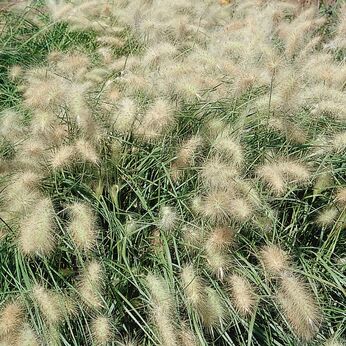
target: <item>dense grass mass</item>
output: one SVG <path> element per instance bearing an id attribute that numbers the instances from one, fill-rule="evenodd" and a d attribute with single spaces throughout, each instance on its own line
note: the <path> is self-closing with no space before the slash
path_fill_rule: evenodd
<path id="1" fill-rule="evenodd" d="M 236 345 L 345 345 L 346 307 L 345 293 L 346 243 L 346 4 L 337 2 L 303 5 L 295 1 L 246 0 L 242 1 L 186 0 L 139 0 L 71 1 L 48 0 L 7 3 L 0 10 L 0 345 L 160 345 L 165 346 Z"/>

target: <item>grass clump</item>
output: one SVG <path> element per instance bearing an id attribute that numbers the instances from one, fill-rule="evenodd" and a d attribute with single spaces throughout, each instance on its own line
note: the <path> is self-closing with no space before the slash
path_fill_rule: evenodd
<path id="1" fill-rule="evenodd" d="M 308 5 L 286 0 L 230 1 L 195 0 L 189 1 L 21 1 L 0 9 L 0 234 L 0 345 L 185 345 L 342 345 L 345 332 L 345 224 L 346 220 L 345 137 L 346 74 L 345 55 L 345 5 L 340 3 Z"/>

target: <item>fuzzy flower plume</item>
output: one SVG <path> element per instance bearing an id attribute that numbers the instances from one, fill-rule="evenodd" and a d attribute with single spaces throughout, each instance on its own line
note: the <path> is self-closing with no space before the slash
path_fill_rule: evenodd
<path id="1" fill-rule="evenodd" d="M 310 176 L 309 171 L 306 166 L 302 164 L 295 161 L 289 160 L 285 160 L 283 161 L 279 161 L 275 163 L 269 163 L 264 165 L 260 167 L 257 171 L 258 176 L 267 184 L 272 192 L 277 195 L 281 195 L 288 189 L 289 185 L 294 184 L 302 184 L 308 181 Z"/>
<path id="2" fill-rule="evenodd" d="M 264 269 L 267 274 L 276 276 L 281 274 L 286 271 L 290 268 L 289 264 L 290 260 L 288 254 L 283 250 L 279 247 L 275 245 L 269 245 L 263 247 L 260 252 L 259 256 L 261 262 Z"/>
<path id="3" fill-rule="evenodd" d="M 201 277 L 196 274 L 194 269 L 192 265 L 188 265 L 183 268 L 181 275 L 182 283 L 186 297 L 187 305 L 191 307 L 198 315 L 201 319 L 203 323 L 206 327 L 212 327 L 217 326 L 224 317 L 224 310 L 220 298 L 215 290 L 211 288 L 206 286 Z"/>
<path id="4" fill-rule="evenodd" d="M 160 211 L 160 219 L 158 225 L 160 229 L 167 232 L 170 231 L 174 230 L 178 220 L 177 212 L 176 211 L 173 207 L 169 206 L 163 206 Z"/>
<path id="5" fill-rule="evenodd" d="M 44 318 L 48 324 L 55 325 L 61 323 L 64 317 L 63 301 L 64 301 L 63 297 L 59 294 L 42 286 L 38 284 L 34 286 L 32 293 L 33 299 L 38 306 Z"/>
<path id="6" fill-rule="evenodd" d="M 165 281 L 160 277 L 156 276 L 152 274 L 149 274 L 146 280 L 148 289 L 149 289 L 151 297 L 151 301 L 152 309 L 151 307 L 152 318 L 155 325 L 158 331 L 161 345 L 166 346 L 178 346 L 177 334 L 176 329 L 174 325 L 175 312 L 175 308 L 171 292 L 169 290 Z"/>
<path id="7" fill-rule="evenodd" d="M 317 305 L 313 296 L 305 284 L 299 278 L 289 275 L 284 275 L 281 281 L 281 285 L 278 294 L 278 300 L 282 308 L 282 310 L 288 322 L 299 338 L 307 341 L 312 339 L 318 331 L 321 320 L 321 316 Z"/>
<path id="8" fill-rule="evenodd" d="M 37 255 L 47 255 L 52 252 L 55 245 L 54 229 L 55 227 L 55 213 L 52 202 L 49 198 L 43 198 L 38 200 L 35 206 L 22 220 L 19 229 L 19 236 L 18 240 L 21 251 L 26 255 L 32 256 Z"/>
<path id="9" fill-rule="evenodd" d="M 235 274 L 229 277 L 228 282 L 230 289 L 231 296 L 233 305 L 234 305 L 236 310 L 242 315 L 245 316 L 250 314 L 253 312 L 257 299 L 256 295 L 255 290 L 247 279 L 239 275 Z"/>
<path id="10" fill-rule="evenodd" d="M 143 138 L 147 140 L 154 140 L 165 134 L 173 125 L 175 121 L 172 106 L 167 100 L 163 99 L 156 99 L 154 103 L 150 105 L 141 121 L 137 126 L 136 133 L 138 136 Z"/>
<path id="11" fill-rule="evenodd" d="M 40 174 L 30 171 L 24 171 L 26 172 L 15 173 L 11 178 L 8 186 L 5 190 L 4 194 L 5 194 L 4 198 L 7 204 L 11 206 L 8 212 L 11 216 L 15 217 L 22 216 L 30 211 L 31 207 L 42 197 L 38 189 L 41 178 Z"/>
<path id="12" fill-rule="evenodd" d="M 205 248 L 206 256 L 208 264 L 211 269 L 222 282 L 225 272 L 229 265 L 229 255 L 227 252 L 228 248 L 232 245 L 234 238 L 234 233 L 229 228 L 225 227 L 217 227 L 212 230 L 209 235 L 205 243 Z"/>
<path id="13" fill-rule="evenodd" d="M 69 145 L 63 145 L 55 150 L 52 154 L 51 157 L 51 165 L 54 170 L 58 170 L 67 167 L 72 164 L 75 160 L 76 156 L 76 150 L 75 146 Z"/>
<path id="14" fill-rule="evenodd" d="M 8 302 L 1 310 L 0 315 L 0 339 L 12 333 L 15 333 L 20 330 L 21 323 L 24 316 L 23 308 L 18 301 Z"/>
<path id="15" fill-rule="evenodd" d="M 214 190 L 209 192 L 201 199 L 201 203 L 196 206 L 196 211 L 200 214 L 209 219 L 214 223 L 219 223 L 221 224 L 227 222 L 231 219 L 238 221 L 243 222 L 247 220 L 251 217 L 253 211 L 251 206 L 249 202 L 245 198 L 232 194 L 233 190 L 229 191 L 228 189 L 222 189 L 218 190 Z"/>
<path id="16" fill-rule="evenodd" d="M 202 145 L 202 139 L 197 134 L 184 141 L 183 142 L 177 152 L 176 157 L 171 167 L 172 174 L 175 179 L 179 178 L 183 171 L 183 170 L 188 168 L 193 165 L 196 154 L 198 150 Z"/>
<path id="17" fill-rule="evenodd" d="M 101 346 L 103 345 L 107 345 L 107 344 L 110 340 L 112 336 L 112 330 L 110 320 L 106 317 L 102 316 L 98 316 L 91 321 L 91 325 L 92 335 L 95 345 Z"/>
<path id="18" fill-rule="evenodd" d="M 77 248 L 83 251 L 88 251 L 92 249 L 95 245 L 97 240 L 97 228 L 96 219 L 92 209 L 89 205 L 78 202 L 74 202 L 69 208 L 71 220 L 69 225 L 68 230 L 74 243 Z"/>
<path id="19" fill-rule="evenodd" d="M 98 309 L 103 306 L 103 302 L 101 296 L 103 284 L 103 270 L 101 264 L 95 260 L 93 260 L 87 263 L 80 277 L 78 285 L 78 291 L 83 303 L 90 309 Z"/>
<path id="20" fill-rule="evenodd" d="M 133 129 L 137 114 L 137 106 L 134 100 L 128 97 L 125 97 L 119 101 L 117 113 L 116 111 L 112 118 L 114 129 L 118 131 L 123 134 L 130 133 Z"/>

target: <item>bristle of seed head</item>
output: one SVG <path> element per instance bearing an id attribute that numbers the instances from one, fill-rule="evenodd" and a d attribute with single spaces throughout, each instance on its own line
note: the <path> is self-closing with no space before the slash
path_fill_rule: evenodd
<path id="1" fill-rule="evenodd" d="M 54 325 L 56 325 L 60 323 L 64 317 L 63 312 L 62 297 L 61 295 L 38 284 L 34 286 L 32 293 L 33 299 L 39 307 L 42 314 L 47 323 Z"/>
<path id="2" fill-rule="evenodd" d="M 317 305 L 314 298 L 311 293 L 307 288 L 306 284 L 296 277 L 291 275 L 283 275 L 278 295 L 278 300 L 281 306 L 283 312 L 289 324 L 298 337 L 306 341 L 310 340 L 315 336 L 318 331 L 321 320 L 321 316 Z"/>
<path id="3" fill-rule="evenodd" d="M 203 324 L 207 327 L 213 327 L 219 324 L 224 317 L 224 309 L 221 301 L 216 291 L 206 286 L 200 276 L 196 274 L 194 269 L 192 265 L 186 265 L 182 270 L 181 277 L 187 303 L 198 315 L 201 319 Z"/>
<path id="4" fill-rule="evenodd" d="M 77 289 L 80 297 L 82 301 L 88 308 L 97 310 L 103 306 L 103 302 L 101 297 L 103 285 L 103 270 L 101 265 L 97 260 L 92 260 L 87 263 L 80 277 Z"/>
<path id="5" fill-rule="evenodd" d="M 147 286 L 150 292 L 152 305 L 151 310 L 152 318 L 156 328 L 157 328 L 160 340 L 163 346 L 178 346 L 177 333 L 174 320 L 176 318 L 175 313 L 175 308 L 172 295 L 166 283 L 162 278 L 157 276 L 153 274 L 149 274 L 146 280 Z"/>
<path id="6" fill-rule="evenodd" d="M 287 253 L 279 247 L 275 245 L 267 245 L 262 248 L 259 254 L 260 260 L 265 271 L 267 273 L 270 275 L 279 275 L 286 271 L 290 269 L 289 262 L 289 257 Z"/>
<path id="7" fill-rule="evenodd" d="M 257 294 L 256 296 L 255 290 L 247 279 L 237 274 L 232 274 L 228 279 L 228 283 L 230 290 L 232 302 L 239 314 L 245 316 L 251 314 L 254 310 L 257 299 Z"/>
<path id="8" fill-rule="evenodd" d="M 110 342 L 112 334 L 112 330 L 111 325 L 109 318 L 108 318 L 104 316 L 98 316 L 91 321 L 91 325 L 92 337 L 95 345 L 101 346 L 103 345 L 107 345 L 109 341 Z"/>
<path id="9" fill-rule="evenodd" d="M 24 316 L 24 312 L 21 304 L 17 301 L 7 303 L 1 310 L 0 315 L 0 339 L 12 333 L 20 330 L 21 323 Z"/>
<path id="10" fill-rule="evenodd" d="M 69 210 L 71 218 L 68 228 L 68 230 L 75 245 L 79 249 L 83 251 L 89 251 L 96 245 L 97 237 L 97 229 L 96 218 L 93 211 L 90 206 L 84 203 L 79 202 L 75 202 L 69 206 Z"/>
<path id="11" fill-rule="evenodd" d="M 55 245 L 55 238 L 54 234 L 55 222 L 55 213 L 52 202 L 49 198 L 42 198 L 36 202 L 35 208 L 28 212 L 26 216 L 22 220 L 19 229 L 19 246 L 22 252 L 26 255 L 32 256 L 37 255 L 47 255 L 51 253 Z"/>
<path id="12" fill-rule="evenodd" d="M 169 206 L 162 206 L 160 212 L 160 219 L 158 225 L 158 227 L 162 230 L 167 232 L 170 231 L 174 230 L 175 227 L 178 221 L 178 218 L 176 210 L 173 207 Z"/>

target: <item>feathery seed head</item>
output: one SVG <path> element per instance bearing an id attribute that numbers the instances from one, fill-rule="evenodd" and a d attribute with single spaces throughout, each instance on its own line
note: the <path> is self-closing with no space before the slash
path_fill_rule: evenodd
<path id="1" fill-rule="evenodd" d="M 267 245 L 262 248 L 259 254 L 260 259 L 263 267 L 266 273 L 270 275 L 280 275 L 285 271 L 289 270 L 289 257 L 287 253 L 279 247 L 275 245 Z"/>
<path id="2" fill-rule="evenodd" d="M 151 295 L 151 304 L 152 306 L 151 311 L 153 320 L 157 329 L 159 333 L 161 344 L 167 346 L 178 346 L 176 332 L 174 324 L 175 314 L 175 308 L 172 295 L 166 283 L 163 278 L 150 273 L 146 279 L 146 283 Z"/>
<path id="3" fill-rule="evenodd" d="M 184 141 L 181 145 L 176 155 L 176 158 L 173 163 L 171 169 L 174 177 L 178 178 L 182 170 L 183 170 L 194 164 L 193 163 L 197 151 L 202 144 L 202 139 L 199 135 L 195 135 Z"/>
<path id="4" fill-rule="evenodd" d="M 150 105 L 140 123 L 136 129 L 136 133 L 138 136 L 148 140 L 153 140 L 157 139 L 167 131 L 171 128 L 174 123 L 174 118 L 172 105 L 167 100 L 163 99 L 156 99 L 152 105 Z"/>
<path id="5" fill-rule="evenodd" d="M 306 166 L 295 161 L 289 160 L 281 160 L 274 163 L 266 164 L 260 167 L 257 171 L 258 176 L 271 188 L 272 192 L 278 195 L 284 193 L 290 184 L 299 184 L 306 183 L 309 179 L 310 176 L 309 171 Z"/>
<path id="6" fill-rule="evenodd" d="M 346 206 L 346 188 L 340 188 L 337 193 L 335 197 L 336 202 L 341 206 L 344 207 Z"/>
<path id="7" fill-rule="evenodd" d="M 22 328 L 16 338 L 16 342 L 15 346 L 39 346 L 40 344 L 37 337 L 36 333 L 34 331 L 28 323 L 26 323 L 20 327 Z"/>
<path id="8" fill-rule="evenodd" d="M 94 309 L 98 309 L 102 307 L 103 303 L 101 297 L 102 290 L 103 284 L 103 270 L 99 262 L 93 260 L 87 263 L 85 268 L 80 277 L 78 285 L 78 291 L 81 298 L 84 304 L 89 308 Z"/>
<path id="9" fill-rule="evenodd" d="M 87 162 L 89 162 L 93 164 L 97 164 L 99 160 L 98 154 L 97 153 L 93 146 L 87 141 L 83 139 L 80 139 L 76 141 L 75 146 L 76 153 L 81 160 Z"/>
<path id="10" fill-rule="evenodd" d="M 52 153 L 51 160 L 51 165 L 54 170 L 62 169 L 63 168 L 67 167 L 72 164 L 75 160 L 76 156 L 76 149 L 74 146 L 70 145 L 62 145 L 56 150 Z"/>
<path id="11" fill-rule="evenodd" d="M 187 323 L 182 322 L 179 329 L 179 338 L 180 344 L 178 345 L 185 346 L 196 346 L 198 345 L 196 336 L 187 324 Z"/>
<path id="12" fill-rule="evenodd" d="M 316 220 L 316 223 L 322 227 L 331 227 L 335 222 L 339 213 L 338 209 L 334 207 L 328 207 L 325 209 L 321 211 L 323 212 L 320 212 Z"/>
<path id="13" fill-rule="evenodd" d="M 334 136 L 331 140 L 331 144 L 334 150 L 338 152 L 342 152 L 346 150 L 346 131 L 344 132 L 342 132 L 335 135 Z"/>
<path id="14" fill-rule="evenodd" d="M 232 164 L 236 166 L 240 166 L 242 164 L 243 160 L 243 152 L 242 148 L 238 142 L 233 138 L 229 135 L 224 132 L 219 135 L 216 138 L 212 143 L 212 148 L 216 153 L 220 155 L 226 159 L 231 160 Z"/>
<path id="15" fill-rule="evenodd" d="M 0 338 L 1 338 L 11 333 L 18 331 L 21 325 L 24 313 L 22 307 L 18 301 L 8 302 L 1 310 L 0 315 Z"/>
<path id="16" fill-rule="evenodd" d="M 255 291 L 249 281 L 245 278 L 236 274 L 229 277 L 228 282 L 233 303 L 236 309 L 240 314 L 244 316 L 252 313 L 256 303 L 257 299 Z"/>
<path id="17" fill-rule="evenodd" d="M 52 252 L 55 245 L 54 233 L 55 221 L 55 213 L 52 202 L 49 198 L 42 198 L 37 201 L 35 207 L 21 220 L 19 231 L 19 245 L 22 252 L 26 255 L 33 256 L 38 254 L 41 255 L 47 255 Z"/>
<path id="18" fill-rule="evenodd" d="M 215 188 L 220 188 L 229 186 L 230 183 L 233 183 L 234 178 L 238 175 L 238 171 L 234 166 L 222 161 L 219 157 L 215 156 L 207 160 L 202 167 L 201 172 L 201 177 L 205 186 L 212 189 Z"/>
<path id="19" fill-rule="evenodd" d="M 114 128 L 121 133 L 127 133 L 132 131 L 136 118 L 138 110 L 137 111 L 137 106 L 134 100 L 130 98 L 126 97 L 126 98 L 121 99 L 118 104 L 118 111 L 114 114 L 113 118 L 114 124 Z"/>
<path id="20" fill-rule="evenodd" d="M 291 275 L 282 275 L 281 285 L 277 296 L 284 314 L 292 328 L 299 338 L 308 341 L 312 339 L 318 331 L 321 320 L 321 316 L 317 305 L 313 296 L 304 283 L 296 277 Z"/>
<path id="21" fill-rule="evenodd" d="M 38 284 L 34 286 L 32 294 L 33 295 L 33 299 L 39 307 L 47 323 L 50 324 L 55 325 L 60 323 L 64 317 L 63 313 L 62 304 L 62 297 L 57 293 L 42 286 Z"/>
<path id="22" fill-rule="evenodd" d="M 176 211 L 173 207 L 169 206 L 162 206 L 160 212 L 160 219 L 158 225 L 158 227 L 162 230 L 166 232 L 174 230 L 175 227 L 178 221 L 178 216 Z"/>
<path id="23" fill-rule="evenodd" d="M 112 334 L 112 330 L 110 320 L 106 317 L 102 316 L 98 316 L 91 321 L 91 327 L 92 335 L 95 345 L 99 345 L 100 346 L 105 345 L 110 341 Z"/>
<path id="24" fill-rule="evenodd" d="M 97 230 L 96 219 L 92 209 L 89 205 L 78 202 L 74 202 L 69 208 L 70 213 L 71 217 L 71 221 L 68 227 L 68 230 L 72 237 L 73 241 L 77 248 L 84 251 L 88 251 L 92 249 L 95 245 L 97 240 Z"/>
<path id="25" fill-rule="evenodd" d="M 213 229 L 212 230 L 208 236 L 207 245 L 209 247 L 217 249 L 224 249 L 229 247 L 233 243 L 234 239 L 234 233 L 230 228 L 223 226 L 225 227 L 217 227 Z"/>

